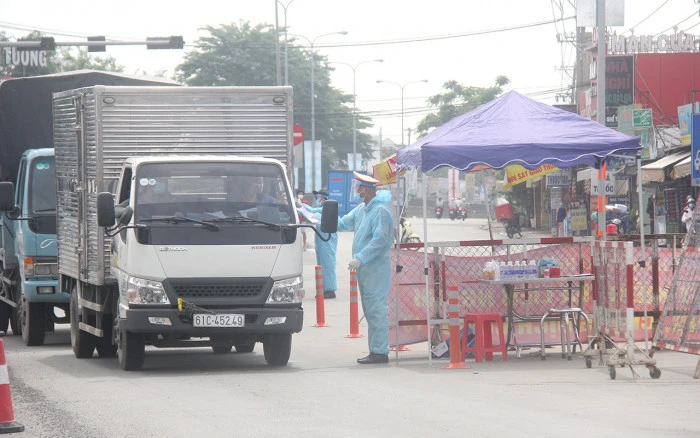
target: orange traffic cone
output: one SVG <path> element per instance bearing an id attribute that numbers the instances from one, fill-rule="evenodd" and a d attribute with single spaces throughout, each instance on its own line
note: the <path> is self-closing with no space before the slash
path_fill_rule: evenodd
<path id="1" fill-rule="evenodd" d="M 464 364 L 464 356 L 461 351 L 459 327 L 459 316 L 458 293 L 458 289 L 456 285 L 450 285 L 448 288 L 448 314 L 449 322 L 450 344 L 450 364 L 444 367 L 446 369 L 465 369 L 470 368 Z"/>
<path id="2" fill-rule="evenodd" d="M 0 434 L 20 432 L 24 431 L 24 425 L 14 421 L 14 415 L 13 411 L 9 381 L 9 377 L 6 362 L 4 350 L 4 343 L 2 339 L 0 339 Z"/>

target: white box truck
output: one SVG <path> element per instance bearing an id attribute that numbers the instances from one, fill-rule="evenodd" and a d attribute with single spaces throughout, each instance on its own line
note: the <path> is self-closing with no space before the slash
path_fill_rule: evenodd
<path id="1" fill-rule="evenodd" d="M 77 358 L 92 357 L 95 349 L 100 357 L 117 356 L 123 370 L 137 370 L 143 366 L 146 344 L 158 347 L 211 346 L 215 353 L 253 351 L 256 343 L 261 341 L 267 364 L 283 367 L 290 358 L 292 335 L 302 329 L 303 313 L 302 246 L 297 231 L 300 226 L 286 166 L 292 163 L 292 87 L 123 87 L 95 86 L 53 94 L 54 140 L 56 169 L 58 266 L 60 290 L 70 293 L 71 345 Z M 321 226 L 325 232 L 336 232 L 338 204 L 326 203 Z"/>

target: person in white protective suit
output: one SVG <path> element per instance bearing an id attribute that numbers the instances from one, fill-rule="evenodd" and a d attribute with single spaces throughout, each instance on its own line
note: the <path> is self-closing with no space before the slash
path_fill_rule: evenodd
<path id="1" fill-rule="evenodd" d="M 364 201 L 346 215 L 339 219 L 337 231 L 354 231 L 352 250 L 352 259 L 349 264 L 349 270 L 357 272 L 359 290 L 363 311 L 368 323 L 368 333 L 369 355 L 356 361 L 361 364 L 369 364 L 388 363 L 389 339 L 388 303 L 387 298 L 392 279 L 392 271 L 390 250 L 393 243 L 393 218 L 389 208 L 392 193 L 388 190 L 377 190 L 376 185 L 380 182 L 372 177 L 354 172 L 353 193 Z"/>
<path id="2" fill-rule="evenodd" d="M 338 238 L 336 233 L 331 233 L 329 241 L 325 241 L 315 233 L 315 247 L 317 264 L 322 267 L 322 276 L 324 295 L 324 299 L 331 299 L 336 298 L 337 283 L 336 278 L 336 253 Z M 329 197 L 328 193 L 324 191 L 312 191 L 316 199 L 316 207 L 312 207 L 306 204 L 301 204 L 301 207 L 316 215 L 316 217 L 320 222 L 322 215 L 322 205 Z M 317 228 L 320 233 L 320 224 Z"/>

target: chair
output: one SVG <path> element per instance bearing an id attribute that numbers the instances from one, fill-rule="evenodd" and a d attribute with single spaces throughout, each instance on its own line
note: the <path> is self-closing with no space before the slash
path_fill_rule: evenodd
<path id="1" fill-rule="evenodd" d="M 545 320 L 559 317 L 561 344 L 562 349 L 561 358 L 571 360 L 571 344 L 569 328 L 569 318 L 571 317 L 574 334 L 574 342 L 580 346 L 582 352 L 583 348 L 579 335 L 578 324 L 581 316 L 584 320 L 586 325 L 586 333 L 589 334 L 590 325 L 588 315 L 580 308 L 563 308 L 559 309 L 549 309 L 545 315 L 541 319 L 540 327 L 541 331 L 541 360 L 546 360 L 545 354 L 544 327 Z"/>
<path id="2" fill-rule="evenodd" d="M 493 352 L 500 352 L 502 355 L 502 360 L 507 362 L 507 352 L 502 318 L 500 314 L 492 313 L 481 313 L 477 314 L 468 314 L 464 315 L 464 333 L 468 333 L 468 324 L 474 323 L 474 347 L 468 347 L 468 337 L 464 335 L 461 342 L 462 355 L 470 352 L 474 353 L 476 362 L 483 362 L 483 355 L 489 361 L 493 360 Z M 491 323 L 496 323 L 498 330 L 500 343 L 498 347 L 493 347 Z"/>

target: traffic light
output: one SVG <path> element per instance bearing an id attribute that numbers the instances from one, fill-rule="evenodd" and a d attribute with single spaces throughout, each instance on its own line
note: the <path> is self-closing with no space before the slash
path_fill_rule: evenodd
<path id="1" fill-rule="evenodd" d="M 49 51 L 55 51 L 56 46 L 55 41 L 53 37 L 42 37 L 40 40 L 40 50 Z"/>
<path id="2" fill-rule="evenodd" d="M 184 45 L 184 40 L 182 36 L 171 36 L 169 37 L 147 37 L 147 49 L 183 49 Z"/>
<path id="3" fill-rule="evenodd" d="M 33 43 L 29 45 L 18 45 L 15 50 L 22 51 L 54 51 L 56 46 L 55 41 L 53 37 L 41 37 L 39 40 L 35 39 L 18 39 L 18 42 L 23 43 Z"/>
<path id="4" fill-rule="evenodd" d="M 88 49 L 87 47 L 88 52 L 105 52 L 106 50 L 106 45 L 102 44 L 104 45 L 88 45 Z M 94 36 L 90 37 L 87 37 L 88 42 L 95 41 L 100 41 L 104 42 L 105 40 L 105 36 Z"/>

